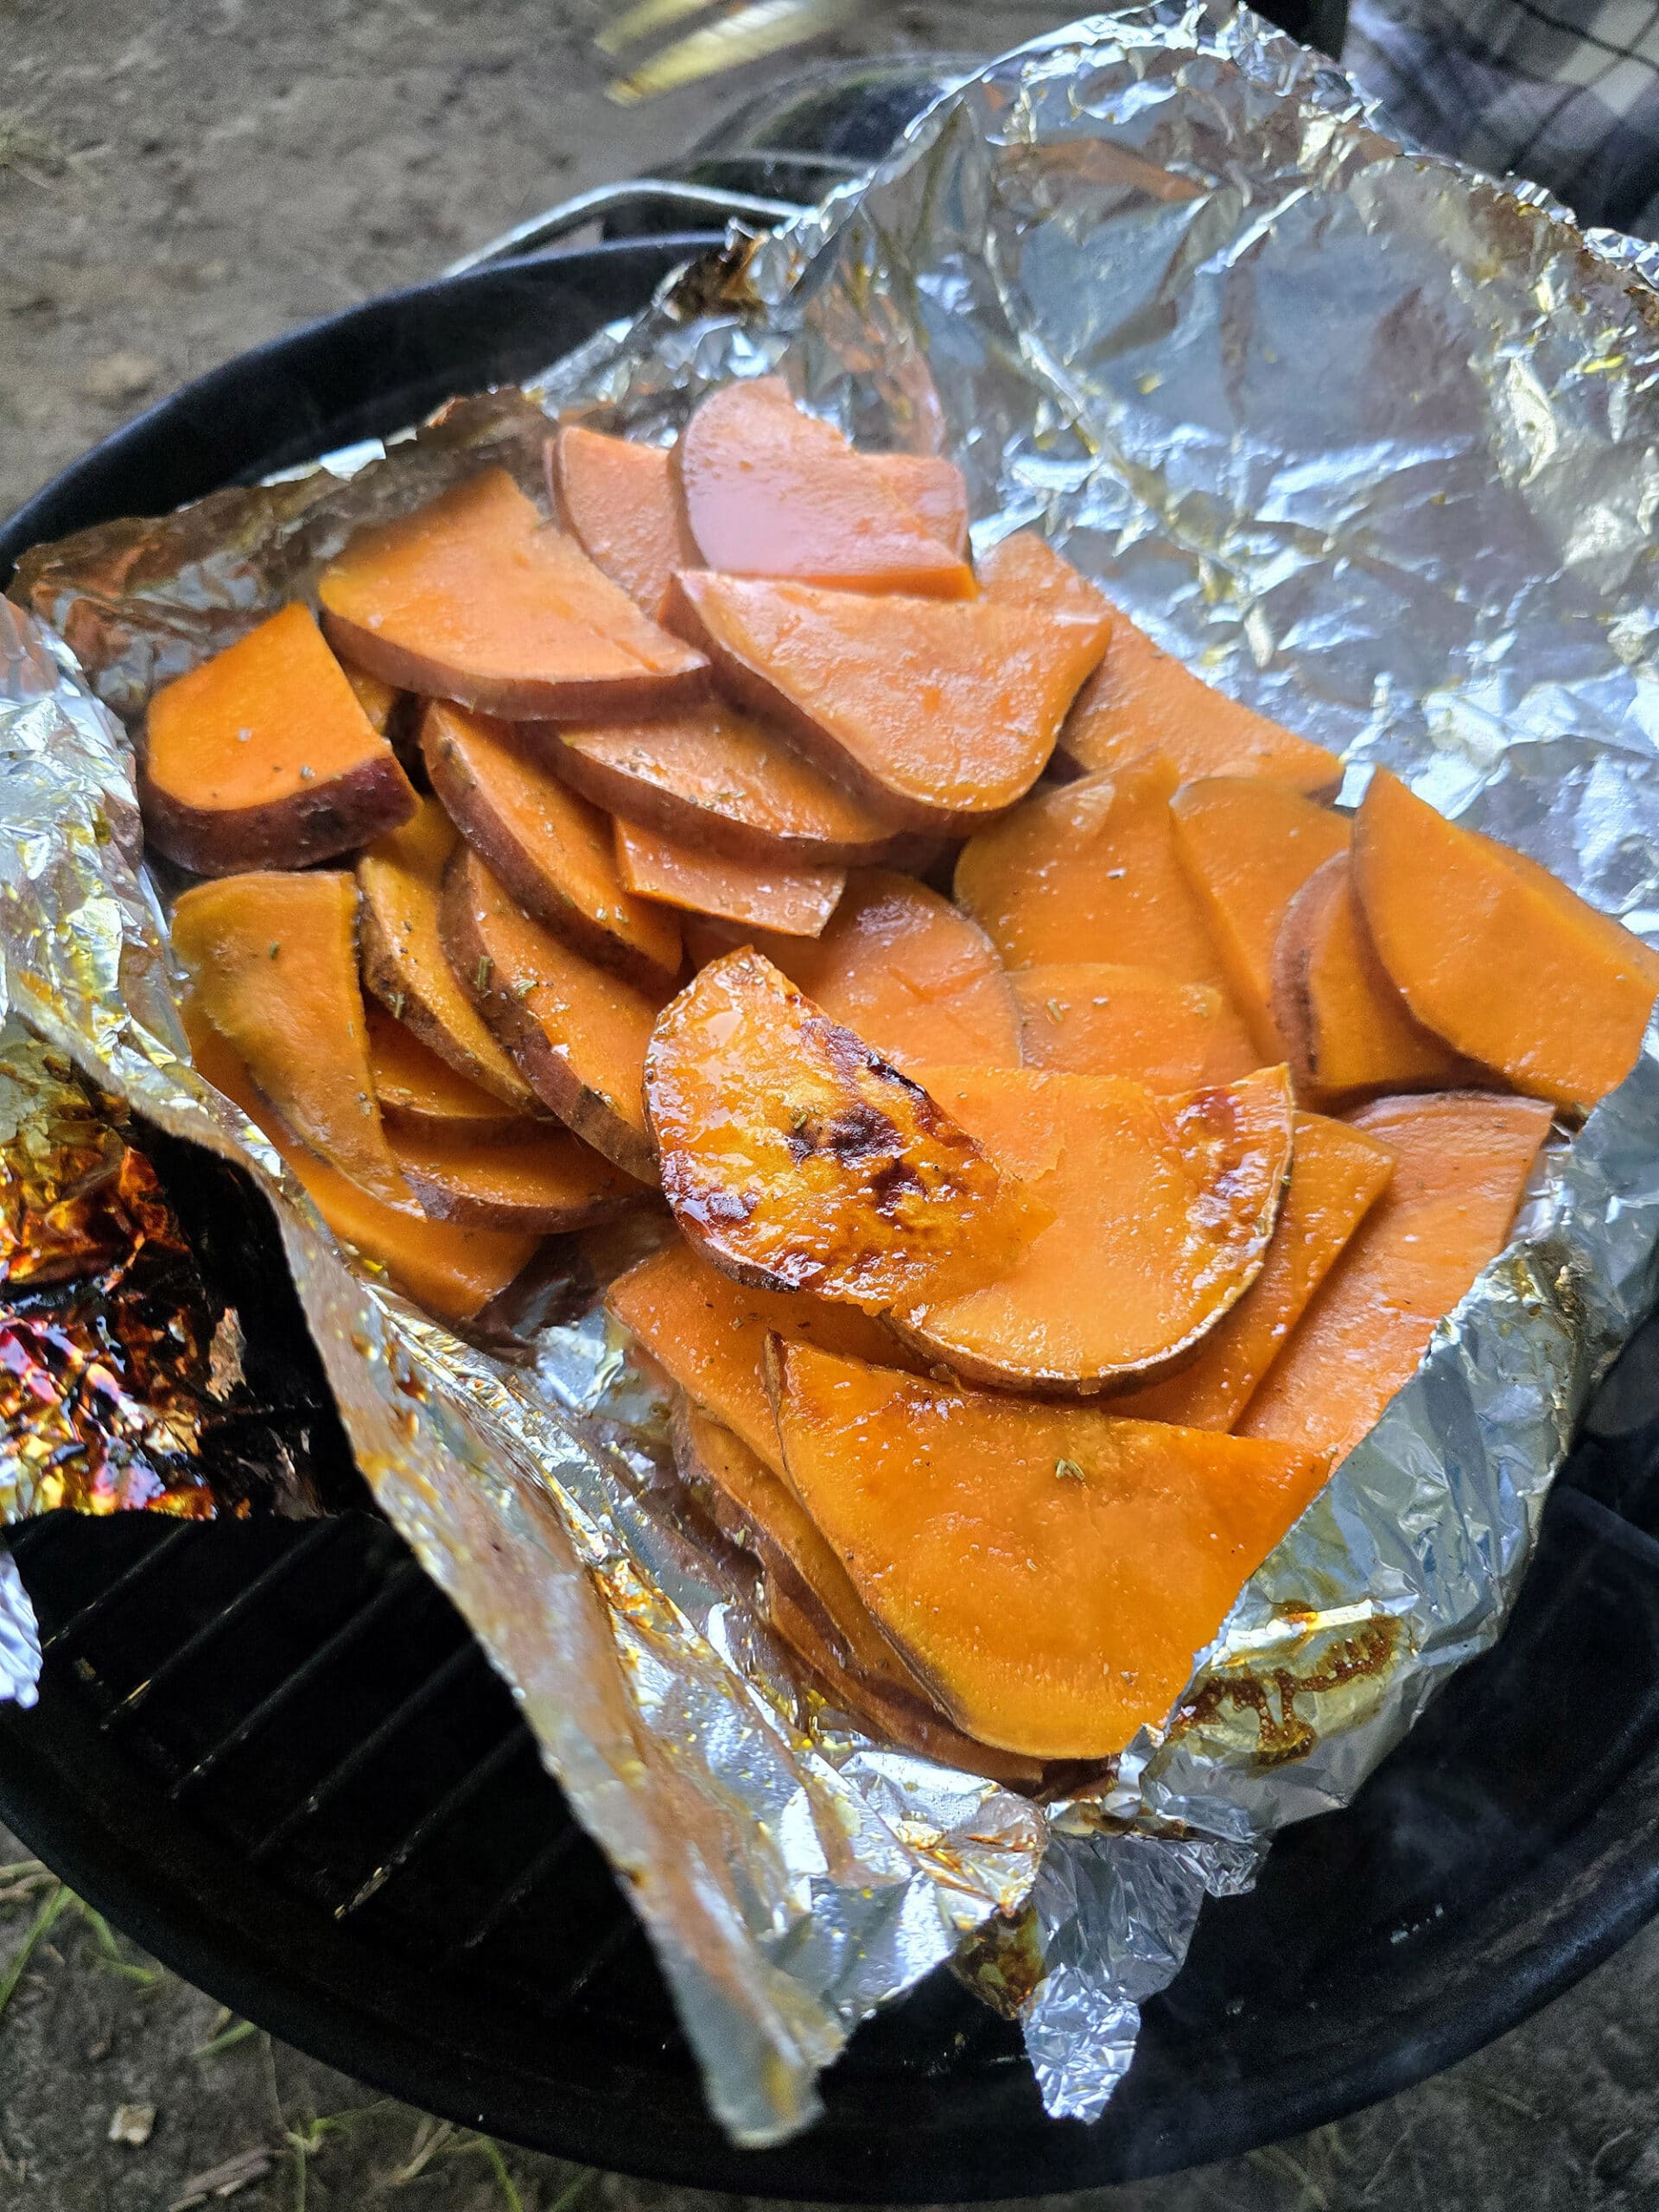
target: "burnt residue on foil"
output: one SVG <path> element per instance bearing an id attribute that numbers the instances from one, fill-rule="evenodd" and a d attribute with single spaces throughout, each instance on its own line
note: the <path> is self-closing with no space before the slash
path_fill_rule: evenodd
<path id="1" fill-rule="evenodd" d="M 881 1747 L 791 1694 L 746 1587 L 679 1510 L 662 1395 L 596 1311 L 543 1330 L 520 1366 L 467 1346 L 347 1266 L 260 1137 L 185 1067 L 150 887 L 136 870 L 129 760 L 104 702 L 137 722 L 150 686 L 297 590 L 354 523 L 404 509 L 488 457 L 530 479 L 546 416 L 576 408 L 639 436 L 665 437 L 713 381 L 772 371 L 868 442 L 952 454 L 966 471 L 981 551 L 1014 527 L 1038 528 L 1211 683 L 1344 753 L 1354 774 L 1382 759 L 1438 805 L 1503 836 L 1646 935 L 1659 935 L 1659 321 L 1639 258 L 1577 232 L 1557 207 L 1392 142 L 1348 80 L 1245 13 L 1163 7 L 1089 20 L 999 60 L 923 117 L 870 184 L 674 285 L 633 327 L 607 332 L 534 388 L 449 411 L 436 429 L 289 483 L 222 495 L 164 523 L 91 532 L 26 562 L 16 590 L 86 662 L 12 611 L 0 649 L 0 957 L 9 1007 L 155 1127 L 240 1163 L 276 1202 L 278 1234 L 347 1436 L 377 1497 L 518 1691 L 550 1770 L 631 1885 L 725 2126 L 741 2141 L 774 2141 L 812 2118 L 815 2079 L 859 2019 L 950 1956 L 1020 2017 L 1048 2108 L 1093 2118 L 1132 2059 L 1141 2005 L 1178 1972 L 1204 1897 L 1246 1889 L 1276 1829 L 1347 1800 L 1448 1675 L 1499 1634 L 1528 1563 L 1548 1487 L 1595 1382 L 1653 1300 L 1659 1231 L 1659 1040 L 1549 1166 L 1516 1241 L 1440 1328 L 1419 1372 L 1247 1587 L 1166 1726 L 1145 1729 L 1104 1776 L 1048 1804 Z"/>

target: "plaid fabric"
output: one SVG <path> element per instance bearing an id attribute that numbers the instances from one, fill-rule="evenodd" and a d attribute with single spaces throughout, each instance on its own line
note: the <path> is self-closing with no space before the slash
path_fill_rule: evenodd
<path id="1" fill-rule="evenodd" d="M 1344 65 L 1418 142 L 1499 175 L 1515 173 L 1546 185 L 1587 225 L 1602 224 L 1643 236 L 1659 236 L 1659 0 L 1354 0 Z"/>

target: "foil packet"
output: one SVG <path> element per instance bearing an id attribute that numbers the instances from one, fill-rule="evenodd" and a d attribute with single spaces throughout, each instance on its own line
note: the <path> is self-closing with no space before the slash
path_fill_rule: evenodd
<path id="1" fill-rule="evenodd" d="M 774 2142 L 810 2122 L 817 2077 L 861 2019 L 950 1957 L 1019 2015 L 1049 2111 L 1096 2118 L 1131 2061 L 1141 2006 L 1179 1970 L 1204 1897 L 1247 1889 L 1276 1829 L 1347 1800 L 1452 1671 L 1498 1636 L 1529 1561 L 1546 1495 L 1590 1395 L 1659 1288 L 1659 1029 L 1624 1083 L 1545 1164 L 1516 1238 L 1440 1330 L 1419 1372 L 1245 1590 L 1165 1727 L 1144 1732 L 1096 1787 L 1046 1805 L 877 1745 L 796 1694 L 730 1566 L 688 1523 L 663 1450 L 661 1403 L 596 1313 L 543 1331 L 527 1365 L 469 1346 L 346 1264 L 267 1146 L 184 1062 L 152 887 L 137 860 L 128 745 L 115 715 L 299 592 L 357 523 L 408 510 L 486 457 L 536 486 L 547 416 L 574 411 L 642 436 L 667 436 L 711 382 L 774 370 L 864 442 L 953 455 L 968 474 L 978 551 L 1014 528 L 1038 528 L 1209 681 L 1344 753 L 1351 793 L 1384 760 L 1439 807 L 1503 836 L 1650 939 L 1659 935 L 1654 513 L 1659 503 L 1659 301 L 1626 242 L 1582 235 L 1555 205 L 1400 145 L 1342 73 L 1243 12 L 1162 7 L 1090 19 L 995 62 L 924 116 L 872 180 L 766 240 L 739 239 L 531 388 L 460 403 L 413 436 L 158 521 L 97 531 L 29 556 L 0 626 L 0 970 L 9 1013 L 159 1129 L 249 1165 L 273 1200 L 283 1248 L 354 1454 L 376 1497 L 508 1678 L 572 1807 L 631 1885 L 725 2126 L 742 2143 Z"/>

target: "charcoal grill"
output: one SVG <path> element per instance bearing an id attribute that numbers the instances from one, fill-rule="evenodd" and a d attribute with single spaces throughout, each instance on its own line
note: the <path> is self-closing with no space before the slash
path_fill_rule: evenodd
<path id="1" fill-rule="evenodd" d="M 1149 2009 L 1133 2072 L 1096 2126 L 1045 2120 L 1017 2037 L 943 1972 L 862 2030 L 825 2082 L 826 2115 L 800 2140 L 769 2152 L 736 2152 L 715 2127 L 647 1944 L 601 1857 L 572 1822 L 512 1703 L 461 1622 L 388 1528 L 357 1503 L 344 1462 L 325 1471 L 347 1509 L 325 1522 L 42 1518 L 10 1539 L 46 1640 L 41 1700 L 29 1713 L 0 1707 L 0 1816 L 85 1897 L 159 1957 L 258 2024 L 389 2092 L 493 2133 L 588 2163 L 721 2190 L 818 2198 L 937 2201 L 1065 2190 L 1221 2158 L 1336 2117 L 1451 2063 L 1524 2018 L 1625 1940 L 1659 1905 L 1659 1330 L 1649 1327 L 1616 1371 L 1546 1515 L 1538 1558 L 1506 1637 L 1459 1678 L 1348 1811 L 1287 1832 L 1253 1895 L 1206 1906 L 1185 1972 Z M 162 404 L 54 481 L 0 533 L 0 574 L 34 541 L 123 512 L 153 511 L 407 422 L 450 393 L 533 371 L 627 310 L 715 232 L 687 228 L 687 186 L 774 197 L 874 152 L 820 87 L 815 126 L 773 144 L 763 125 L 671 195 L 613 195 L 577 213 L 634 233 L 543 250 L 359 308 L 244 358 Z M 314 1360 L 291 1294 L 265 1270 L 239 1290 L 244 1314 L 296 1362 Z M 237 1217 L 263 1203 L 230 1170 L 212 1203 L 229 1222 L 219 1257 L 252 1247 Z"/>

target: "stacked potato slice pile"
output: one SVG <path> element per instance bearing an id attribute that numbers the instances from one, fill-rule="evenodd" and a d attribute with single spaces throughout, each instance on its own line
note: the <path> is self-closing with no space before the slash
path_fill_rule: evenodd
<path id="1" fill-rule="evenodd" d="M 767 1617 L 810 1680 L 884 1738 L 1016 1782 L 1039 1783 L 1048 1763 L 1107 1758 L 1169 1708 L 1241 1586 L 1413 1370 L 1440 1319 L 1501 1247 L 1551 1116 L 1581 1114 L 1629 1069 L 1659 983 L 1659 959 L 1520 855 L 1442 819 L 1384 772 L 1351 815 L 1333 810 L 1334 758 L 1216 694 L 1156 648 L 1040 540 L 1016 534 L 971 564 L 963 480 L 948 461 L 859 454 L 769 378 L 714 393 L 671 452 L 568 428 L 549 447 L 550 523 L 506 474 L 492 470 L 349 543 L 320 582 L 321 616 L 292 606 L 156 697 L 143 740 L 143 800 L 153 842 L 204 876 L 175 910 L 198 1062 L 267 1129 L 340 1236 L 435 1313 L 477 1327 L 548 1236 L 655 1211 L 656 1249 L 609 1281 L 610 1312 L 678 1389 L 678 1459 L 695 1497 L 757 1560 Z"/>

